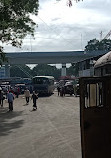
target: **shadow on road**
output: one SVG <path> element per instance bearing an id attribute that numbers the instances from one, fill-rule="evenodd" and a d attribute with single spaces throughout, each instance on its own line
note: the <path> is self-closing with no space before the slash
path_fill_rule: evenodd
<path id="1" fill-rule="evenodd" d="M 0 136 L 4 136 L 10 134 L 13 130 L 14 129 L 19 128 L 23 125 L 24 121 L 25 120 L 22 120 L 18 119 L 18 116 L 22 116 L 21 115 L 23 111 L 17 111 L 11 112 L 7 112 L 8 110 L 8 108 L 4 108 L 0 109 Z"/>
<path id="2" fill-rule="evenodd" d="M 72 98 L 70 97 L 74 98 L 76 96 L 73 95 L 65 94 L 65 96 L 59 96 L 63 98 L 66 97 L 67 97 Z"/>
<path id="3" fill-rule="evenodd" d="M 41 98 L 49 97 L 53 95 L 54 93 L 50 94 L 51 95 L 47 94 L 39 94 L 38 96 Z"/>

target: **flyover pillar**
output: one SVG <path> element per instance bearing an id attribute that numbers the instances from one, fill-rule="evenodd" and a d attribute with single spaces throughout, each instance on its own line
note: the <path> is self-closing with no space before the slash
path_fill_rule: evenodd
<path id="1" fill-rule="evenodd" d="M 61 76 L 66 76 L 66 63 L 62 63 Z"/>
<path id="2" fill-rule="evenodd" d="M 10 77 L 10 65 L 6 64 L 5 65 L 5 77 L 8 78 Z"/>

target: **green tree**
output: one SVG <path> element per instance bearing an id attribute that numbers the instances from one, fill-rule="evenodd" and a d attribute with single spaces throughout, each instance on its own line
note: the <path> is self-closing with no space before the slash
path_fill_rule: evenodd
<path id="1" fill-rule="evenodd" d="M 88 51 L 92 51 L 97 49 L 99 45 L 99 40 L 95 39 L 91 39 L 93 40 L 88 41 L 88 43 L 85 47 L 85 50 Z"/>
<path id="2" fill-rule="evenodd" d="M 54 76 L 55 80 L 56 79 L 60 78 L 61 74 L 61 70 L 56 68 L 55 66 L 52 66 L 44 64 L 38 64 L 37 66 L 33 68 L 32 72 L 33 76 L 41 76 L 39 75 L 44 76 Z"/>
<path id="3" fill-rule="evenodd" d="M 86 47 L 85 45 L 85 50 L 88 51 L 92 51 L 101 50 L 110 51 L 111 49 L 111 40 L 109 39 L 104 39 L 101 41 L 94 39 L 92 41 L 91 39 L 88 43 Z"/>
<path id="4" fill-rule="evenodd" d="M 98 50 L 105 50 L 110 51 L 111 49 L 111 40 L 109 39 L 103 39 L 103 40 L 99 42 Z"/>
<path id="5" fill-rule="evenodd" d="M 7 58 L 5 57 L 5 53 L 3 51 L 3 47 L 0 46 L 0 65 L 2 65 L 2 62 L 7 62 Z"/>
<path id="6" fill-rule="evenodd" d="M 67 6 L 71 7 L 73 5 L 72 2 L 74 0 L 66 0 L 67 4 Z M 76 2 L 76 3 L 80 1 L 84 1 L 82 0 L 75 0 Z M 62 1 L 60 0 L 55 0 L 58 1 Z"/>
<path id="7" fill-rule="evenodd" d="M 39 4 L 38 0 L 0 0 L 0 41 L 3 43 L 11 44 L 12 46 L 19 47 L 21 46 L 23 38 L 28 34 L 34 35 L 34 31 L 35 25 L 36 25 L 32 19 L 31 20 L 30 14 L 37 15 L 38 13 L 38 8 Z M 1 60 L 4 59 L 2 53 L 3 55 L 3 49 L 0 45 L 0 48 Z"/>
<path id="8" fill-rule="evenodd" d="M 79 75 L 79 63 L 78 62 L 76 63 L 72 63 L 72 66 L 70 68 L 71 70 L 69 71 L 72 71 L 72 75 L 74 75 L 76 77 L 80 76 Z"/>
<path id="9" fill-rule="evenodd" d="M 69 66 L 71 67 L 67 68 L 67 76 L 73 76 L 71 75 L 75 76 L 75 72 L 73 66 Z"/>

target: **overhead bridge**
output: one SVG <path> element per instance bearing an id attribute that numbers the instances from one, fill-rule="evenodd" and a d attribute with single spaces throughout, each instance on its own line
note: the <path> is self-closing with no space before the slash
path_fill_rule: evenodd
<path id="1" fill-rule="evenodd" d="M 54 51 L 56 52 L 52 51 L 54 52 L 16 52 L 10 53 L 12 52 L 6 53 L 6 57 L 8 58 L 8 63 L 12 65 L 13 64 L 17 64 L 15 65 L 20 64 L 51 64 L 68 63 L 72 63 L 83 60 L 89 58 L 96 56 L 101 55 L 105 53 L 105 51 L 94 51 L 90 52 L 78 51 Z"/>
<path id="2" fill-rule="evenodd" d="M 4 63 L 5 65 L 5 76 L 3 77 L 10 77 L 10 72 L 9 65 L 13 65 L 30 64 L 62 64 L 62 69 L 61 74 L 62 76 L 66 76 L 66 63 L 72 63 L 87 59 L 92 57 L 105 54 L 105 51 L 96 51 L 90 52 L 80 51 L 76 51 L 70 50 L 72 51 L 63 51 L 41 52 L 13 52 L 6 53 L 6 57 L 8 58 L 8 63 Z"/>

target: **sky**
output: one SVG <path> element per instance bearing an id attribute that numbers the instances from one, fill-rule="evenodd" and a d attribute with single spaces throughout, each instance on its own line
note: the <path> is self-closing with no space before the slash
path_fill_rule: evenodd
<path id="1" fill-rule="evenodd" d="M 95 38 L 99 40 L 101 39 L 100 33 L 102 30 L 102 38 L 104 38 L 111 29 L 111 0 L 84 0 L 77 3 L 76 2 L 75 0 L 72 0 L 72 7 L 68 7 L 67 4 L 67 0 L 39 0 L 39 8 L 38 15 L 36 16 L 32 16 L 31 14 L 31 18 L 39 25 L 35 29 L 35 35 L 34 39 L 30 36 L 29 35 L 23 40 L 23 44 L 21 49 L 18 49 L 14 47 L 9 46 L 5 46 L 5 51 L 8 52 L 12 52 L 21 51 L 19 52 L 28 51 L 54 51 L 75 50 L 84 50 L 85 46 L 86 46 L 88 41 L 93 39 Z"/>

